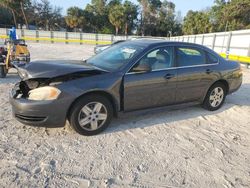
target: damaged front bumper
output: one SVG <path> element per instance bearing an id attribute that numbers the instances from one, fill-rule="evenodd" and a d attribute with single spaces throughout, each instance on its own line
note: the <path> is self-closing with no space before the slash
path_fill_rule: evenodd
<path id="1" fill-rule="evenodd" d="M 66 118 L 67 116 L 67 112 L 70 105 L 70 101 L 66 98 L 62 96 L 55 100 L 41 101 L 36 101 L 30 100 L 24 97 L 18 97 L 19 87 L 19 82 L 12 90 L 10 94 L 10 102 L 12 106 L 12 108 L 13 116 L 20 122 L 27 125 L 46 127 L 61 127 L 65 125 Z"/>

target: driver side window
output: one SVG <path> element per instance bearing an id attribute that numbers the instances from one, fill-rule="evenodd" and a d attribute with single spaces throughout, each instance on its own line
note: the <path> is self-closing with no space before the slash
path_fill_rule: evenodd
<path id="1" fill-rule="evenodd" d="M 149 70 L 153 71 L 165 69 L 173 67 L 173 47 L 161 47 L 163 48 L 158 48 L 148 53 L 132 68 L 130 72 L 138 72 L 137 69 L 139 67 L 145 66 L 149 68 Z"/>

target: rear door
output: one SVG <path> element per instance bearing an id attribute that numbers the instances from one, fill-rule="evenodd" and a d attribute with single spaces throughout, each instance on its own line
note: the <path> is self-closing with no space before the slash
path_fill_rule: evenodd
<path id="1" fill-rule="evenodd" d="M 207 56 L 206 52 L 202 49 L 196 47 L 186 46 L 178 46 L 175 48 L 176 54 L 176 61 L 178 68 L 178 73 L 177 90 L 176 101 L 177 103 L 188 102 L 199 100 L 203 98 L 207 90 L 213 79 L 214 67 L 207 63 Z"/>
<path id="2" fill-rule="evenodd" d="M 176 88 L 177 78 L 177 71 L 174 64 L 174 58 L 173 47 L 161 47 L 153 50 L 145 55 L 142 59 L 138 61 L 124 77 L 124 110 L 127 111 L 146 108 L 155 107 L 171 104 L 175 103 Z M 134 67 L 145 63 L 151 66 L 152 70 L 151 71 L 142 73 L 133 71 Z"/>

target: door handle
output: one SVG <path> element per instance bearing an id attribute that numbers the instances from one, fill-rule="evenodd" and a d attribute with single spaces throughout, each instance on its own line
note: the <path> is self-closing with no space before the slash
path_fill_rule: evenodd
<path id="1" fill-rule="evenodd" d="M 212 73 L 213 71 L 209 69 L 207 69 L 206 72 L 208 74 Z"/>
<path id="2" fill-rule="evenodd" d="M 174 75 L 172 74 L 167 74 L 163 77 L 168 80 L 174 77 Z"/>

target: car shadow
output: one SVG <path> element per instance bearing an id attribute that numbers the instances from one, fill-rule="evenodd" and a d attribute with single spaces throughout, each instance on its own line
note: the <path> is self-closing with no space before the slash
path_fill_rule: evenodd
<path id="1" fill-rule="evenodd" d="M 230 95 L 228 95 L 222 108 L 216 111 L 211 112 L 204 109 L 199 105 L 192 105 L 188 104 L 184 105 L 173 106 L 161 108 L 148 110 L 132 112 L 122 114 L 120 117 L 114 119 L 109 128 L 102 134 L 107 134 L 111 133 L 124 131 L 132 129 L 141 129 L 152 126 L 163 125 L 167 125 L 171 123 L 195 118 L 200 117 L 206 120 L 206 116 L 216 115 L 222 113 L 220 112 L 226 111 L 236 106 L 250 106 L 250 84 L 243 84 L 240 89 L 236 92 Z"/>

